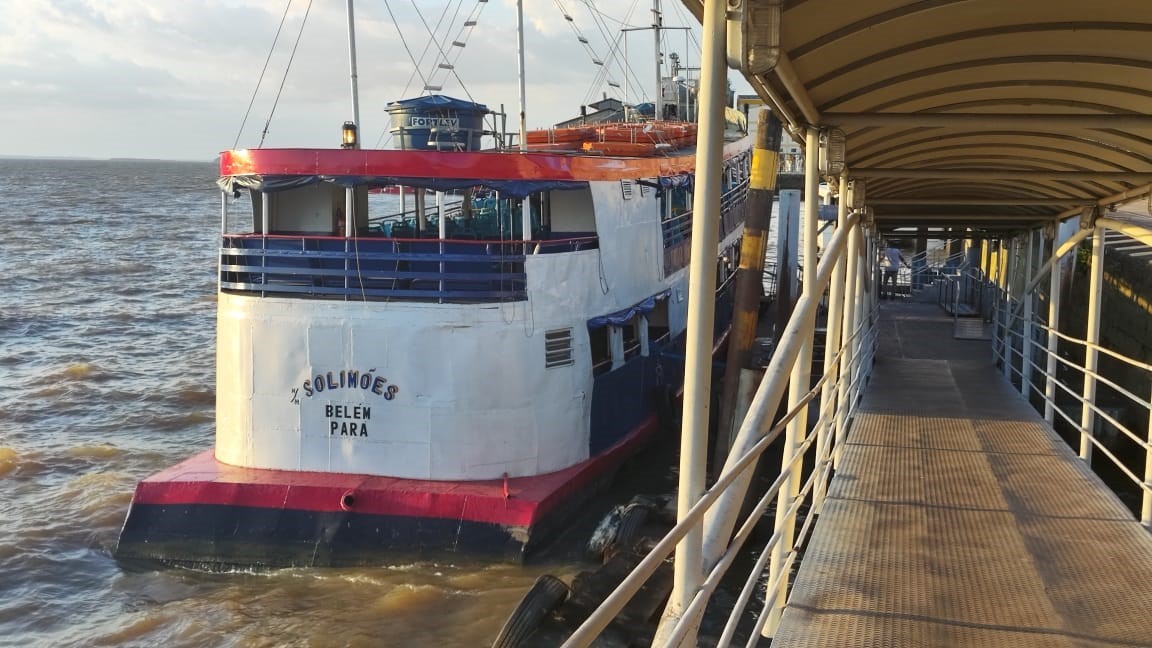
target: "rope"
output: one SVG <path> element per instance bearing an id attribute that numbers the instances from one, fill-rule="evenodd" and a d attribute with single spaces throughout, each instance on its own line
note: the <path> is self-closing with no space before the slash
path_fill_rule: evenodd
<path id="1" fill-rule="evenodd" d="M 275 34 L 273 42 L 259 77 L 237 135 L 233 147 L 233 151 L 237 148 L 248 118 L 250 115 L 252 108 L 271 58 L 274 52 L 280 34 L 293 0 L 288 0 L 286 4 L 284 12 Z"/>
<path id="2" fill-rule="evenodd" d="M 270 113 L 263 130 L 258 148 L 262 147 L 267 134 L 270 123 L 273 117 L 290 69 L 312 6 L 312 0 L 309 1 L 299 29 L 297 37 L 292 49 L 290 57 L 286 66 L 285 71 Z"/>

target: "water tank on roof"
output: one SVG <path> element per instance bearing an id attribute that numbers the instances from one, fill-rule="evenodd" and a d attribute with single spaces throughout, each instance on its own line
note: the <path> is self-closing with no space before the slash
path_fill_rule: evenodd
<path id="1" fill-rule="evenodd" d="M 397 148 L 408 150 L 426 150 L 471 151 L 480 149 L 483 130 L 483 116 L 489 112 L 486 106 L 441 95 L 432 95 L 390 102 L 386 108 L 391 120 L 390 132 L 394 137 Z"/>

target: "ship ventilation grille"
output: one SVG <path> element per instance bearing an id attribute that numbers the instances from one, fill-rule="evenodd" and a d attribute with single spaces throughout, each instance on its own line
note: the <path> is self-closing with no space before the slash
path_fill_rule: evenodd
<path id="1" fill-rule="evenodd" d="M 545 368 L 552 368 L 573 365 L 572 342 L 572 328 L 545 331 Z"/>
<path id="2" fill-rule="evenodd" d="M 644 184 L 640 184 L 640 191 L 641 197 L 645 196 L 649 193 L 650 189 L 649 185 Z"/>
<path id="3" fill-rule="evenodd" d="M 623 198 L 625 200 L 631 200 L 633 193 L 633 184 L 631 180 L 620 180 Z"/>

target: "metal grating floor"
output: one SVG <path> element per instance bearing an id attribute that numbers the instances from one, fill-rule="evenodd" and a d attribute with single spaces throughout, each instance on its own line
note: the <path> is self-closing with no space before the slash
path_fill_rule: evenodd
<path id="1" fill-rule="evenodd" d="M 1152 646 L 1152 537 L 1004 380 L 988 360 L 912 358 L 881 356 L 799 571 L 773 646 Z M 943 347 L 966 345 L 968 359 L 991 356 L 986 345 L 952 339 L 945 329 L 925 330 L 887 306 L 886 318 L 904 336 L 936 337 Z M 920 351 L 933 345 L 924 339 L 888 346 Z M 954 348 L 940 348 L 942 357 L 965 355 Z"/>
<path id="2" fill-rule="evenodd" d="M 954 328 L 954 337 L 960 339 L 987 340 L 991 339 L 990 325 L 979 317 L 959 317 L 955 319 Z"/>

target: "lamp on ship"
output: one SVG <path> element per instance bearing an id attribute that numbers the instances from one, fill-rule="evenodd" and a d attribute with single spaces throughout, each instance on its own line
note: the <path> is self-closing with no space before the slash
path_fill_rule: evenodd
<path id="1" fill-rule="evenodd" d="M 343 123 L 342 132 L 342 141 L 341 148 L 352 149 L 358 148 L 357 125 L 353 122 L 347 121 Z"/>

